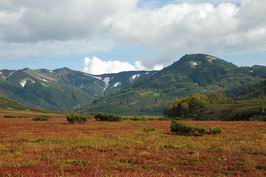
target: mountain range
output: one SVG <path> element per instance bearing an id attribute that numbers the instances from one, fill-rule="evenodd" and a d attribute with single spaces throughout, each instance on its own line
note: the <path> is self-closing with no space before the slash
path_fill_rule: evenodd
<path id="1" fill-rule="evenodd" d="M 1 95 L 16 101 L 21 104 L 40 109 L 47 109 L 53 111 L 72 111 L 81 107 L 89 104 L 96 99 L 101 96 L 107 95 L 126 87 L 138 79 L 147 77 L 153 75 L 155 71 L 139 71 L 125 72 L 114 74 L 93 75 L 77 71 L 74 71 L 67 68 L 63 68 L 54 70 L 38 69 L 40 70 L 32 70 L 28 68 L 20 70 L 0 70 L 0 91 Z"/>
<path id="2" fill-rule="evenodd" d="M 132 71 L 110 74 L 94 75 L 72 70 L 67 68 L 52 70 L 43 69 L 33 70 L 27 68 L 20 70 L 0 70 L 0 95 L 18 102 L 19 103 L 33 108 L 67 112 L 73 111 L 77 111 L 81 113 L 88 113 L 105 112 L 119 114 L 139 115 L 144 114 L 161 114 L 166 104 L 171 100 L 189 95 L 196 92 L 205 93 L 223 92 L 233 98 L 238 96 L 237 94 L 251 86 L 258 84 L 264 81 L 266 77 L 266 67 L 262 66 L 244 67 L 240 67 L 213 56 L 204 54 L 194 54 L 190 55 L 186 55 L 176 62 L 160 71 Z"/>

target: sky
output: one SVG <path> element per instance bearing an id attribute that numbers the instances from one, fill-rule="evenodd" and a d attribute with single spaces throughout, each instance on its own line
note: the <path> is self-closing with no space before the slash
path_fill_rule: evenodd
<path id="1" fill-rule="evenodd" d="M 266 0 L 74 0 L 0 0 L 0 69 L 19 69 L 27 67 L 34 69 L 42 68 L 53 69 L 65 67 L 94 74 L 111 73 L 130 70 L 159 70 L 173 63 L 185 54 L 202 53 L 213 55 L 240 66 L 251 66 L 255 64 L 266 65 Z"/>

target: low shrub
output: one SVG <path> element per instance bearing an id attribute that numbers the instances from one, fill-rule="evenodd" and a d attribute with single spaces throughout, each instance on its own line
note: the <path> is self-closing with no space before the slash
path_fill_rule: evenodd
<path id="1" fill-rule="evenodd" d="M 38 116 L 31 119 L 34 121 L 48 121 L 49 117 L 48 119 L 48 116 L 42 115 L 43 116 Z"/>
<path id="2" fill-rule="evenodd" d="M 178 135 L 191 136 L 202 136 L 206 131 L 205 129 L 201 128 L 197 128 L 191 127 L 176 123 L 174 120 L 171 124 L 171 128 L 170 126 L 171 131 Z"/>
<path id="3" fill-rule="evenodd" d="M 131 120 L 136 121 L 144 121 L 146 119 L 144 117 L 136 116 L 132 118 L 131 119 Z"/>
<path id="4" fill-rule="evenodd" d="M 210 129 L 208 132 L 208 134 L 221 134 L 223 132 L 219 129 L 215 128 L 214 129 Z"/>
<path id="5" fill-rule="evenodd" d="M 68 115 L 66 118 L 68 122 L 73 124 L 76 123 L 83 123 L 87 122 L 88 118 L 86 117 L 74 115 Z"/>
<path id="6" fill-rule="evenodd" d="M 17 118 L 15 116 L 7 115 L 5 115 L 4 118 Z"/>
<path id="7" fill-rule="evenodd" d="M 260 166 L 256 166 L 257 171 L 258 170 L 262 170 L 266 171 L 266 166 L 258 165 Z"/>
<path id="8" fill-rule="evenodd" d="M 172 121 L 170 128 L 172 132 L 173 132 L 178 135 L 189 136 L 201 136 L 205 134 L 220 134 L 222 132 L 221 130 L 216 128 L 212 129 L 211 128 L 208 132 L 206 129 L 202 128 L 198 128 L 187 126 L 180 124 L 175 121 Z"/>
<path id="9" fill-rule="evenodd" d="M 256 115 L 258 116 L 254 116 L 250 119 L 253 121 L 266 121 L 266 115 Z"/>
<path id="10" fill-rule="evenodd" d="M 161 121 L 167 121 L 168 119 L 160 117 L 158 120 Z"/>
<path id="11" fill-rule="evenodd" d="M 119 116 L 116 116 L 108 114 L 96 114 L 95 117 L 96 120 L 99 121 L 120 121 L 123 119 Z"/>

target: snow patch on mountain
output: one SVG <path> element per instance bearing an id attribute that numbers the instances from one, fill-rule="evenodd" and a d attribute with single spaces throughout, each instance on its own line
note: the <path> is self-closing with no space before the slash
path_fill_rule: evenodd
<path id="1" fill-rule="evenodd" d="M 0 73 L 0 77 L 5 80 L 5 77 L 3 73 L 1 71 Z"/>
<path id="2" fill-rule="evenodd" d="M 41 78 L 42 81 L 47 83 L 51 82 L 43 78 Z"/>
<path id="3" fill-rule="evenodd" d="M 199 64 L 195 61 L 191 61 L 190 64 L 192 68 L 196 68 L 198 65 Z"/>
<path id="4" fill-rule="evenodd" d="M 103 80 L 107 86 L 108 87 L 110 81 L 110 77 L 105 77 Z"/>
<path id="5" fill-rule="evenodd" d="M 131 76 L 131 80 L 135 80 L 140 77 L 140 74 L 133 74 L 135 75 Z"/>
<path id="6" fill-rule="evenodd" d="M 15 72 L 10 72 L 7 78 L 13 75 L 14 73 Z"/>
<path id="7" fill-rule="evenodd" d="M 102 80 L 106 85 L 103 90 L 104 91 L 108 88 L 110 80 L 111 80 L 110 77 L 104 77 L 106 78 L 102 78 Z"/>
<path id="8" fill-rule="evenodd" d="M 34 85 L 35 81 L 29 78 L 25 78 L 25 79 L 20 80 L 19 84 L 23 87 L 25 87 L 28 82 L 29 81 L 33 83 Z"/>
<path id="9" fill-rule="evenodd" d="M 121 86 L 121 82 L 118 82 L 113 85 L 114 88 L 119 86 L 120 84 Z"/>

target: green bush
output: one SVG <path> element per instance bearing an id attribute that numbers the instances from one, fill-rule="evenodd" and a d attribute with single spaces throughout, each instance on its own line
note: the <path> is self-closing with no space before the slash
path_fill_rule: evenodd
<path id="1" fill-rule="evenodd" d="M 129 120 L 138 121 L 144 121 L 146 119 L 144 117 L 140 116 L 136 116 L 132 118 Z"/>
<path id="2" fill-rule="evenodd" d="M 123 119 L 119 116 L 116 116 L 108 114 L 96 114 L 95 117 L 96 120 L 99 121 L 120 121 Z"/>
<path id="3" fill-rule="evenodd" d="M 266 121 L 266 115 L 256 115 L 258 116 L 253 116 L 251 119 L 251 120 L 256 121 Z"/>
<path id="4" fill-rule="evenodd" d="M 88 118 L 86 117 L 74 115 L 68 115 L 66 118 L 68 122 L 73 124 L 76 123 L 83 123 L 87 122 Z"/>
<path id="5" fill-rule="evenodd" d="M 48 119 L 48 116 L 42 115 L 43 116 L 38 116 L 31 119 L 34 121 L 48 121 L 49 117 Z"/>
<path id="6" fill-rule="evenodd" d="M 260 166 L 256 166 L 257 171 L 258 170 L 262 170 L 266 171 L 266 166 L 258 165 Z"/>
<path id="7" fill-rule="evenodd" d="M 219 129 L 215 128 L 214 129 L 210 129 L 208 132 L 208 134 L 221 134 L 223 132 Z"/>
<path id="8" fill-rule="evenodd" d="M 191 127 L 176 123 L 174 120 L 171 124 L 171 128 L 170 126 L 171 131 L 178 135 L 191 136 L 202 136 L 205 132 L 206 130 L 201 128 L 197 128 Z"/>
<path id="9" fill-rule="evenodd" d="M 193 94 L 189 97 L 186 97 L 182 99 L 179 99 L 169 104 L 165 110 L 164 114 L 168 117 L 176 117 L 189 118 L 193 118 L 197 116 L 199 112 L 207 106 L 208 102 L 208 97 L 202 94 Z"/>
<path id="10" fill-rule="evenodd" d="M 15 116 L 7 115 L 5 115 L 4 118 L 17 118 Z"/>
<path id="11" fill-rule="evenodd" d="M 175 121 L 172 121 L 170 128 L 172 132 L 173 132 L 178 135 L 189 136 L 201 136 L 205 134 L 220 134 L 222 132 L 221 130 L 216 128 L 212 129 L 211 128 L 208 132 L 206 129 L 202 128 L 198 128 L 187 126 L 180 124 Z"/>

